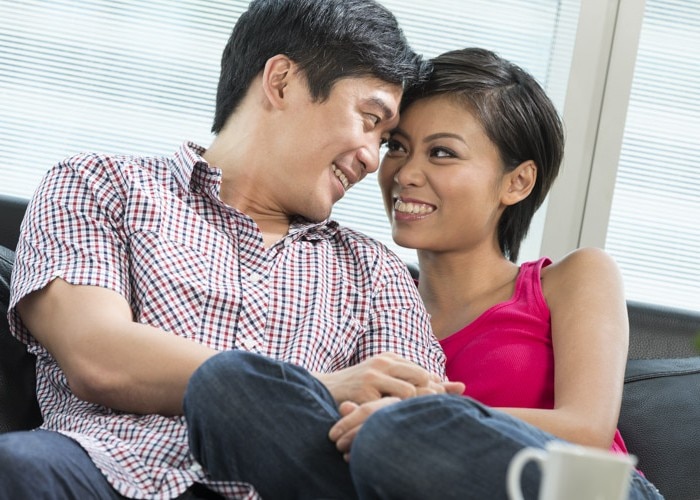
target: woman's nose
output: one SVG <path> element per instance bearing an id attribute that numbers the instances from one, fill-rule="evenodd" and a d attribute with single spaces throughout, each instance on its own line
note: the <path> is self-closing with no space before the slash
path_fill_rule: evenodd
<path id="1" fill-rule="evenodd" d="M 412 157 L 406 157 L 404 160 L 397 164 L 396 169 L 393 176 L 394 180 L 398 185 L 403 186 L 420 185 L 424 179 L 423 173 L 418 164 Z"/>

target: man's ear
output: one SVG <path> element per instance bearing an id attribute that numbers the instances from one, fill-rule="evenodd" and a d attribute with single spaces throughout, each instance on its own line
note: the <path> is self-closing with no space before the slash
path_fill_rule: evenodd
<path id="1" fill-rule="evenodd" d="M 513 205 L 525 199 L 531 192 L 535 185 L 537 177 L 537 167 L 533 160 L 527 160 L 519 165 L 513 170 L 505 175 L 504 182 L 504 188 L 501 199 L 505 205 Z"/>
<path id="2" fill-rule="evenodd" d="M 276 108 L 280 108 L 285 106 L 286 89 L 293 77 L 295 66 L 294 62 L 285 55 L 279 54 L 268 59 L 263 70 L 262 77 L 262 86 L 264 94 L 271 105 Z"/>

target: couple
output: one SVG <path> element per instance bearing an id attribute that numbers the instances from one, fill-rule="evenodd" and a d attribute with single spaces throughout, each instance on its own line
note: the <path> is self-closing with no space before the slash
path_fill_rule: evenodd
<path id="1" fill-rule="evenodd" d="M 557 173 L 563 150 L 563 130 L 552 104 L 531 76 L 486 50 L 470 49 L 446 53 L 427 65 L 408 46 L 391 13 L 371 0 L 254 0 L 238 21 L 223 54 L 211 146 L 183 145 L 172 157 L 152 158 L 82 154 L 59 163 L 44 178 L 28 209 L 13 274 L 10 321 L 13 331 L 37 357 L 37 392 L 45 421 L 41 430 L 0 435 L 0 497 L 45 498 L 410 498 L 505 498 L 505 470 L 512 455 L 525 446 L 541 446 L 552 438 L 625 451 L 616 427 L 626 355 L 626 316 L 619 274 L 611 260 L 600 251 L 580 250 L 553 265 L 547 259 L 516 266 L 520 242 Z M 417 288 L 401 261 L 377 242 L 328 220 L 333 205 L 353 185 L 378 168 L 381 142 L 389 146 L 378 174 L 396 242 L 419 250 L 420 278 Z M 651 485 L 635 473 L 632 497 L 659 498 Z M 539 474 L 532 468 L 523 480 L 527 493 L 536 491 Z"/>

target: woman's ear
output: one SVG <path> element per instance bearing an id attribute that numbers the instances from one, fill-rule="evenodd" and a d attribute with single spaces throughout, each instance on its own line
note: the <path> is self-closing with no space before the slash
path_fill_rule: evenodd
<path id="1" fill-rule="evenodd" d="M 519 165 L 513 170 L 507 173 L 504 180 L 504 188 L 501 199 L 505 205 L 513 205 L 525 199 L 531 192 L 535 185 L 537 177 L 537 167 L 533 160 L 527 160 Z"/>
<path id="2" fill-rule="evenodd" d="M 286 89 L 289 84 L 294 72 L 294 63 L 285 55 L 279 54 L 268 59 L 263 70 L 262 77 L 262 87 L 265 97 L 272 107 L 277 108 L 281 108 L 285 106 Z"/>

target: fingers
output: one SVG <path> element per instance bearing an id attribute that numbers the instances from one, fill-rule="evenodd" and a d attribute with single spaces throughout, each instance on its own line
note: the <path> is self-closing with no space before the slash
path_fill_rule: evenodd
<path id="1" fill-rule="evenodd" d="M 339 405 L 339 412 L 343 418 L 349 415 L 356 409 L 361 405 L 351 401 L 345 401 Z"/>
<path id="2" fill-rule="evenodd" d="M 375 368 L 390 376 L 407 382 L 416 387 L 427 387 L 431 381 L 436 382 L 440 380 L 438 376 L 429 372 L 422 367 L 394 353 L 383 353 L 367 361 L 373 364 Z"/>
<path id="3" fill-rule="evenodd" d="M 447 381 L 443 382 L 432 382 L 426 387 L 419 387 L 416 391 L 418 396 L 422 395 L 437 394 L 445 394 L 443 393 L 460 395 L 464 393 L 465 388 L 465 384 L 461 382 L 456 382 Z"/>
<path id="4" fill-rule="evenodd" d="M 420 366 L 393 353 L 383 353 L 353 366 L 331 373 L 315 374 L 320 381 L 326 386 L 338 403 L 345 401 L 353 401 L 360 404 L 384 397 L 394 397 L 405 399 L 419 395 L 448 393 L 461 394 L 464 389 L 463 385 L 458 383 L 446 383 Z"/>
<path id="5" fill-rule="evenodd" d="M 401 400 L 395 397 L 386 397 L 359 405 L 351 402 L 343 402 L 339 407 L 339 411 L 342 416 L 330 430 L 328 435 L 331 440 L 335 442 L 337 449 L 344 454 L 345 459 L 348 460 L 351 446 L 354 439 L 363 424 L 370 415 L 379 409 Z"/>
<path id="6" fill-rule="evenodd" d="M 443 388 L 439 385 L 439 377 L 429 372 L 422 367 L 394 353 L 384 353 L 364 361 L 361 365 L 365 364 L 366 374 L 366 380 L 377 392 L 381 396 L 397 397 L 404 399 L 423 393 L 444 392 Z"/>
<path id="7" fill-rule="evenodd" d="M 466 385 L 462 382 L 452 381 L 448 381 L 444 382 L 440 383 L 448 394 L 463 395 L 466 389 Z"/>

